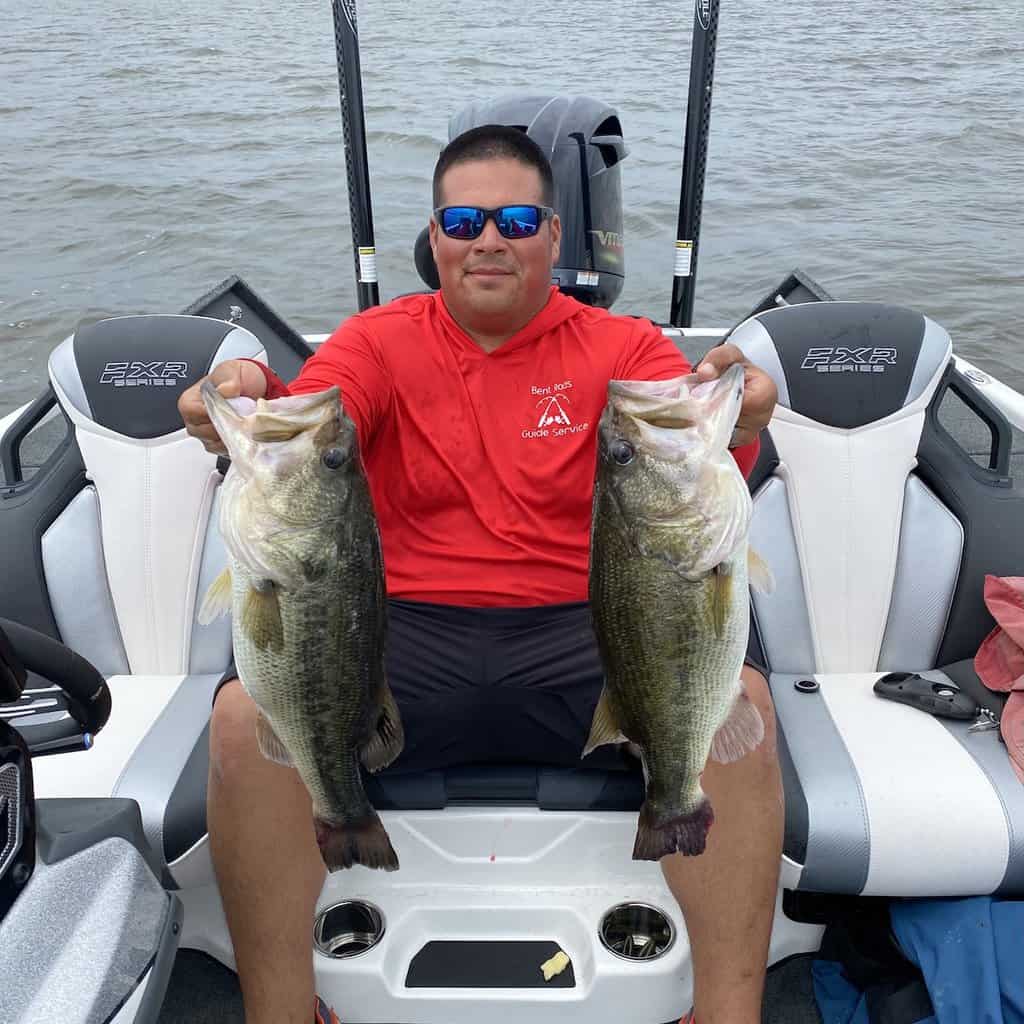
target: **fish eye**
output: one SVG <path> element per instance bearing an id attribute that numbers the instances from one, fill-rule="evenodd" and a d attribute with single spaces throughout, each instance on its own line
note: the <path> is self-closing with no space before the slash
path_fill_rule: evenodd
<path id="1" fill-rule="evenodd" d="M 344 451 L 338 448 L 329 448 L 323 454 L 321 458 L 322 464 L 327 468 L 331 470 L 337 470 L 346 462 L 346 455 Z"/>
<path id="2" fill-rule="evenodd" d="M 632 461 L 635 456 L 635 448 L 629 441 L 622 439 L 615 439 L 609 446 L 609 452 L 613 460 L 620 465 L 627 465 Z"/>

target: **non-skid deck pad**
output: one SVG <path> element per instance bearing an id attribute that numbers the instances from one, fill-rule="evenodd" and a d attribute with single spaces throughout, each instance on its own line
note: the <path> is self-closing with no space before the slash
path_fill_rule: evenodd
<path id="1" fill-rule="evenodd" d="M 406 979 L 406 988 L 575 988 L 575 977 L 571 962 L 562 972 L 545 983 L 540 966 L 560 951 L 560 947 L 554 941 L 509 940 L 505 941 L 433 941 L 424 946 L 412 960 Z"/>

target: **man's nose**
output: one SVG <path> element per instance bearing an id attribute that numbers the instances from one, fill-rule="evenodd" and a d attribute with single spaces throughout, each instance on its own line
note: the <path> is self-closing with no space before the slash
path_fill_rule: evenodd
<path id="1" fill-rule="evenodd" d="M 474 241 L 474 247 L 479 250 L 492 252 L 507 249 L 507 241 L 499 232 L 493 218 L 488 218 L 480 235 Z"/>

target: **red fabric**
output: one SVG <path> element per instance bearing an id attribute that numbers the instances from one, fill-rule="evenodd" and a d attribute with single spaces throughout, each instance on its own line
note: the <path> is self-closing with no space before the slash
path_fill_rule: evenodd
<path id="1" fill-rule="evenodd" d="M 984 600 L 997 625 L 983 641 L 975 657 L 974 666 L 979 677 L 990 690 L 1011 693 L 1001 715 L 1001 731 L 1018 778 L 1024 783 L 1024 577 L 999 577 L 987 575 L 985 579 Z"/>
<path id="2" fill-rule="evenodd" d="M 315 996 L 314 1001 L 314 1024 L 340 1024 L 339 1019 L 333 1009 L 329 1007 L 319 996 Z"/>
<path id="3" fill-rule="evenodd" d="M 522 606 L 581 601 L 587 598 L 590 518 L 598 423 L 610 379 L 663 379 L 687 373 L 691 367 L 672 342 L 649 321 L 617 316 L 583 305 L 553 289 L 547 305 L 527 326 L 488 355 L 452 319 L 440 294 L 407 296 L 347 319 L 307 362 L 288 389 L 267 368 L 268 398 L 315 392 L 339 384 L 346 410 L 356 424 L 381 532 L 389 595 L 400 598 L 468 606 Z M 735 451 L 736 461 L 746 476 L 757 459 L 758 442 Z"/>

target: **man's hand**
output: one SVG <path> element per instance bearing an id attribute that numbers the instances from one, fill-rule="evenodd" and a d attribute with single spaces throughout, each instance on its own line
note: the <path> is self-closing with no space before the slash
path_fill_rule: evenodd
<path id="1" fill-rule="evenodd" d="M 257 399 L 265 396 L 267 384 L 264 374 L 258 367 L 248 360 L 237 359 L 226 361 L 215 368 L 213 372 L 182 393 L 178 401 L 178 409 L 188 433 L 202 442 L 207 451 L 219 455 L 226 454 L 226 449 L 210 419 L 200 395 L 200 387 L 204 380 L 209 379 L 223 396 L 230 398 L 241 396 Z"/>
<path id="2" fill-rule="evenodd" d="M 777 401 L 777 388 L 770 376 L 748 360 L 737 346 L 725 343 L 710 350 L 696 368 L 695 372 L 702 381 L 716 380 L 731 364 L 740 363 L 744 366 L 744 392 L 741 408 L 730 446 L 740 447 L 753 441 L 770 420 Z"/>

